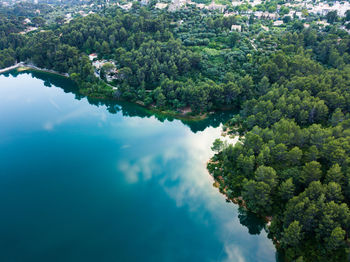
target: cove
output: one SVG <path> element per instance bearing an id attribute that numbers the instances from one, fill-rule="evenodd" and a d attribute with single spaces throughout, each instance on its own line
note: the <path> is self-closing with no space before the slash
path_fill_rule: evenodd
<path id="1" fill-rule="evenodd" d="M 276 252 L 264 229 L 264 222 L 233 204 L 225 202 L 225 197 L 219 193 L 206 169 L 206 162 L 213 154 L 210 149 L 212 143 L 221 133 L 220 123 L 229 117 L 228 112 L 215 114 L 206 120 L 198 122 L 189 122 L 153 115 L 140 107 L 126 103 L 88 99 L 76 93 L 74 84 L 64 78 L 39 72 L 13 73 L 0 76 L 0 261 L 58 261 L 217 261 L 262 262 L 277 261 Z"/>

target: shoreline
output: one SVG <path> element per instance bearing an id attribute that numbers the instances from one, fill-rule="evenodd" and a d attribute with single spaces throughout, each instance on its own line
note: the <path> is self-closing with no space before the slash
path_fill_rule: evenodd
<path id="1" fill-rule="evenodd" d="M 172 117 L 179 120 L 195 122 L 200 121 L 207 119 L 209 115 L 216 112 L 221 110 L 216 110 L 212 112 L 209 112 L 198 115 L 191 115 L 180 113 L 176 111 L 159 109 L 155 107 L 147 107 L 138 102 L 134 102 L 126 101 L 139 106 L 140 106 L 146 110 L 151 114 L 167 117 Z M 0 69 L 0 74 L 12 71 L 13 70 L 17 70 L 17 72 L 34 71 L 42 72 L 52 74 L 70 79 L 68 72 L 64 74 L 53 70 L 38 67 L 32 64 L 28 64 L 21 62 L 6 68 Z M 95 99 L 105 100 L 109 100 L 111 99 L 116 101 L 120 100 L 123 101 L 123 99 L 119 99 L 117 100 L 102 94 L 101 96 L 97 97 L 98 96 L 89 95 L 83 92 L 79 88 L 79 93 L 87 97 Z M 225 107 L 223 110 L 224 111 L 228 110 Z M 113 86 L 108 85 L 111 87 Z"/>
<path id="2" fill-rule="evenodd" d="M 236 204 L 239 206 L 244 208 L 248 211 L 250 211 L 246 205 L 245 200 L 241 197 L 243 196 L 235 197 L 229 197 L 226 191 L 227 190 L 227 186 L 224 181 L 224 179 L 220 175 L 217 180 L 212 173 L 208 170 L 209 175 L 214 179 L 213 187 L 217 188 L 220 193 L 226 197 L 226 199 L 234 204 Z M 266 224 L 267 227 L 271 226 L 272 216 L 260 216 L 259 214 L 253 213 L 257 216 L 260 217 L 265 220 Z M 207 162 L 207 166 L 209 163 L 213 163 L 211 159 L 208 161 Z M 222 185 L 223 189 L 220 188 Z"/>
<path id="3" fill-rule="evenodd" d="M 206 163 L 207 170 L 209 174 L 213 179 L 214 180 L 213 187 L 217 188 L 220 193 L 225 196 L 226 200 L 238 205 L 238 206 L 242 207 L 248 211 L 250 211 L 246 204 L 246 203 L 242 196 L 234 197 L 230 197 L 227 193 L 228 186 L 226 184 L 222 176 L 221 175 L 216 178 L 215 178 L 213 173 L 209 170 L 208 165 L 211 164 L 215 164 L 213 165 L 220 163 L 217 161 L 213 161 L 213 155 Z M 230 137 L 229 130 L 227 130 L 222 132 L 220 139 L 221 140 L 225 143 L 231 144 L 234 146 L 238 143 L 240 143 L 240 138 L 244 137 L 245 136 L 235 135 L 234 137 Z M 255 214 L 265 220 L 267 228 L 271 225 L 272 217 L 273 216 L 262 216 L 258 214 Z M 215 169 L 217 168 L 216 166 Z"/>
<path id="4" fill-rule="evenodd" d="M 30 70 L 44 72 L 52 74 L 57 75 L 64 77 L 69 78 L 69 74 L 67 73 L 63 74 L 53 70 L 42 68 L 36 66 L 31 64 L 28 64 L 21 62 L 6 68 L 0 69 L 0 74 L 6 73 L 11 71 L 17 69 L 18 72 L 22 72 Z"/>
<path id="5" fill-rule="evenodd" d="M 63 74 L 53 70 L 41 68 L 35 66 L 30 64 L 23 64 L 22 66 L 18 67 L 17 66 L 17 71 L 20 72 L 28 71 L 30 70 L 42 72 L 48 73 L 60 76 L 67 78 L 69 78 L 69 74 L 67 73 Z"/>
<path id="6" fill-rule="evenodd" d="M 17 64 L 1 69 L 0 70 L 0 74 L 8 72 L 18 68 L 19 67 L 23 65 L 22 63 L 17 63 Z"/>
<path id="7" fill-rule="evenodd" d="M 211 113 L 206 113 L 199 115 L 185 115 L 181 113 L 177 113 L 176 111 L 164 110 L 159 109 L 154 107 L 148 107 L 136 102 L 132 102 L 127 100 L 121 99 L 115 99 L 110 97 L 104 96 L 98 96 L 88 95 L 83 92 L 82 93 L 79 89 L 79 93 L 83 95 L 92 99 L 103 100 L 121 101 L 129 103 L 142 108 L 148 112 L 149 114 L 156 115 L 162 117 L 168 117 L 183 121 L 192 122 L 198 122 L 207 119 L 208 117 Z"/>

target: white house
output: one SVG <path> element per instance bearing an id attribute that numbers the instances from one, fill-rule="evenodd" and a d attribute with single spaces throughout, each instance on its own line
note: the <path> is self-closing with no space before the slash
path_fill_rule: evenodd
<path id="1" fill-rule="evenodd" d="M 31 22 L 32 21 L 28 18 L 24 19 L 24 22 L 22 23 L 26 24 L 30 24 Z"/>
<path id="2" fill-rule="evenodd" d="M 92 61 L 95 59 L 97 59 L 98 55 L 94 53 L 93 53 L 89 55 L 89 60 Z"/>
<path id="3" fill-rule="evenodd" d="M 283 21 L 281 20 L 277 20 L 273 22 L 274 27 L 275 26 L 279 26 L 283 24 Z"/>
<path id="4" fill-rule="evenodd" d="M 233 30 L 240 32 L 241 32 L 241 25 L 232 25 L 231 27 L 231 31 L 235 31 Z"/>

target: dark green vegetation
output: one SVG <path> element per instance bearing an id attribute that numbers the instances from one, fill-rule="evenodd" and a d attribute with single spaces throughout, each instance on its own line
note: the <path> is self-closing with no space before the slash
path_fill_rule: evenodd
<path id="1" fill-rule="evenodd" d="M 333 25 L 321 29 L 315 24 L 304 30 L 303 21 L 289 20 L 286 26 L 265 31 L 261 28 L 260 21 L 239 16 L 230 16 L 191 9 L 170 13 L 145 8 L 135 4 L 129 13 L 111 7 L 102 13 L 72 20 L 69 24 L 59 24 L 46 28 L 42 31 L 19 35 L 10 17 L 4 20 L 1 33 L 5 37 L 1 44 L 2 67 L 13 64 L 15 60 L 30 62 L 38 66 L 69 74 L 79 87 L 81 92 L 92 97 L 107 97 L 123 99 L 163 110 L 200 114 L 217 109 L 236 108 L 241 110 L 240 115 L 228 122 L 227 126 L 231 132 L 238 132 L 245 137 L 235 146 L 226 147 L 217 142 L 215 147 L 219 152 L 208 166 L 215 178 L 221 182 L 221 188 L 231 198 L 242 196 L 246 207 L 259 215 L 273 217 L 269 232 L 277 247 L 284 251 L 287 260 L 316 261 L 346 261 L 349 246 L 350 216 L 349 206 L 350 196 L 350 114 L 350 36 Z M 87 55 L 94 52 L 99 54 L 99 59 L 113 59 L 118 67 L 118 79 L 108 85 L 97 77 Z M 233 24 L 241 24 L 243 32 L 230 32 Z"/>
<path id="2" fill-rule="evenodd" d="M 244 100 L 252 95 L 249 88 L 253 85 L 253 81 L 246 71 L 254 70 L 252 64 L 245 63 L 253 59 L 249 54 L 250 45 L 247 39 L 240 43 L 240 37 L 238 33 L 230 33 L 229 29 L 233 23 L 239 21 L 234 17 L 224 18 L 215 14 L 204 19 L 200 13 L 193 14 L 193 20 L 189 21 L 178 27 L 177 22 L 189 16 L 186 12 L 172 14 L 164 12 L 153 12 L 135 6 L 132 13 L 124 13 L 118 9 L 108 9 L 104 15 L 91 15 L 84 18 L 75 19 L 69 23 L 24 35 L 20 35 L 5 28 L 4 33 L 7 37 L 4 41 L 3 50 L 12 60 L 0 66 L 5 67 L 17 60 L 30 62 L 40 67 L 55 70 L 62 73 L 68 72 L 73 80 L 78 84 L 84 94 L 98 97 L 105 96 L 121 98 L 131 101 L 136 101 L 147 106 L 156 106 L 157 108 L 184 111 L 188 112 L 187 107 L 191 107 L 192 113 L 197 114 L 220 108 L 237 106 L 237 100 Z M 116 61 L 119 72 L 118 79 L 111 84 L 118 87 L 118 91 L 114 91 L 103 82 L 96 78 L 87 54 L 97 52 L 100 58 L 112 59 Z M 201 23 L 193 28 L 186 26 L 194 23 L 194 19 L 202 19 Z M 237 68 L 236 74 L 228 73 Z M 186 34 L 193 35 L 188 38 Z"/>
<path id="3" fill-rule="evenodd" d="M 15 49 L 20 46 L 24 44 L 22 36 L 18 34 L 24 27 L 22 20 L 16 17 L 7 17 L 4 15 L 0 15 L 0 68 L 7 67 L 13 65 L 16 61 L 16 56 Z"/>
<path id="4" fill-rule="evenodd" d="M 284 251 L 287 261 L 347 261 L 349 249 L 350 215 L 349 207 L 350 199 L 350 71 L 349 58 L 350 44 L 349 35 L 335 30 L 328 32 L 316 32 L 312 28 L 292 33 L 286 32 L 279 38 L 276 52 L 259 65 L 257 77 L 252 91 L 259 95 L 243 103 L 240 116 L 230 120 L 227 126 L 232 133 L 238 133 L 242 135 L 241 141 L 234 146 L 225 146 L 217 140 L 212 148 L 220 152 L 214 156 L 208 168 L 217 180 L 221 182 L 221 189 L 230 198 L 243 197 L 241 203 L 250 210 L 262 216 L 271 217 L 272 221 L 269 231 L 269 235 L 280 249 Z"/>

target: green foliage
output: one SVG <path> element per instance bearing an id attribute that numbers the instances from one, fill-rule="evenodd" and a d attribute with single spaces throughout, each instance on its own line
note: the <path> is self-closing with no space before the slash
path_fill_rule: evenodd
<path id="1" fill-rule="evenodd" d="M 284 237 L 283 235 L 282 241 L 283 245 L 294 247 L 295 247 L 299 244 L 302 239 L 302 227 L 299 222 L 299 221 L 294 220 L 288 227 L 284 232 Z"/>
<path id="2" fill-rule="evenodd" d="M 248 180 L 250 181 L 245 182 L 243 188 L 242 196 L 246 200 L 247 206 L 250 210 L 256 213 L 261 214 L 267 214 L 271 211 L 272 207 L 271 192 L 271 187 L 267 184 L 263 182 L 257 182 L 252 180 Z"/>
<path id="3" fill-rule="evenodd" d="M 333 23 L 337 21 L 338 19 L 337 11 L 331 11 L 327 13 L 326 18 L 328 23 Z"/>
<path id="4" fill-rule="evenodd" d="M 41 67 L 68 74 L 86 95 L 116 97 L 110 87 L 97 78 L 87 55 L 93 52 L 98 53 L 99 59 L 110 59 L 116 62 L 118 76 L 113 84 L 118 85 L 118 97 L 160 109 L 199 114 L 227 107 L 241 109 L 240 114 L 227 124 L 245 137 L 234 146 L 227 146 L 217 139 L 212 148 L 217 154 L 208 166 L 215 177 L 222 177 L 230 197 L 242 196 L 247 208 L 257 214 L 273 217 L 269 233 L 286 253 L 286 259 L 300 261 L 344 261 L 349 248 L 346 244 L 350 222 L 350 114 L 350 36 L 335 27 L 339 19 L 336 12 L 328 12 L 326 19 L 334 25 L 322 30 L 313 24 L 305 30 L 303 21 L 285 17 L 286 26 L 281 30 L 264 31 L 260 26 L 268 23 L 262 20 L 249 19 L 238 15 L 226 16 L 218 12 L 211 12 L 190 7 L 176 12 L 167 12 L 136 5 L 129 13 L 116 7 L 106 9 L 103 13 L 77 18 L 66 24 L 59 19 L 54 27 L 24 35 L 18 33 L 25 28 L 22 19 L 8 15 L 0 18 L 0 68 L 7 67 L 18 61 L 27 61 Z M 279 2 L 269 1 L 255 6 L 257 10 L 275 12 Z M 249 2 L 232 8 L 240 14 L 250 9 Z M 232 25 L 241 25 L 243 32 L 231 32 Z M 32 23 L 44 27 L 44 21 L 37 16 Z M 103 77 L 111 68 L 107 63 L 101 71 Z M 280 15 L 287 14 L 289 9 L 284 7 L 279 10 Z M 311 21 L 312 17 L 303 9 L 304 17 Z M 342 22 L 350 20 L 348 11 Z"/>
<path id="5" fill-rule="evenodd" d="M 287 200 L 291 199 L 294 195 L 295 190 L 295 186 L 293 182 L 293 177 L 289 178 L 283 182 L 281 184 L 279 189 L 280 195 L 280 196 L 282 199 L 287 201 Z"/>
<path id="6" fill-rule="evenodd" d="M 215 151 L 216 152 L 220 152 L 224 147 L 224 142 L 219 139 L 216 139 L 214 142 L 212 148 L 211 146 L 211 150 Z"/>

